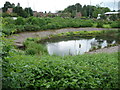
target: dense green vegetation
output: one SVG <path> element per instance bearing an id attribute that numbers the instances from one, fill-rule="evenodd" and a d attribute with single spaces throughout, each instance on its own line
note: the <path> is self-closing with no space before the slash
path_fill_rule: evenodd
<path id="1" fill-rule="evenodd" d="M 65 57 L 57 56 L 49 56 L 46 48 L 45 45 L 38 43 L 42 41 L 37 38 L 28 38 L 24 43 L 25 48 L 22 50 L 19 49 L 13 45 L 13 41 L 10 39 L 6 39 L 6 36 L 16 33 L 18 33 L 28 31 L 37 31 L 46 30 L 51 29 L 49 30 L 64 28 L 69 28 L 73 27 L 74 28 L 87 27 L 110 28 L 118 28 L 120 27 L 118 17 L 114 16 L 110 17 L 111 21 L 107 21 L 105 16 L 103 15 L 101 20 L 92 19 L 88 19 L 88 17 L 91 18 L 96 18 L 98 13 L 102 14 L 108 11 L 110 11 L 109 8 L 104 8 L 99 6 L 95 6 L 85 5 L 83 6 L 78 3 L 74 5 L 69 6 L 62 11 L 57 12 L 62 13 L 60 17 L 57 16 L 53 18 L 45 17 L 31 17 L 29 16 L 33 16 L 33 12 L 31 8 L 27 8 L 23 9 L 20 5 L 20 2 L 16 7 L 14 3 L 7 2 L 3 5 L 5 6 L 1 9 L 3 10 L 2 16 L 4 17 L 0 17 L 0 21 L 3 23 L 0 23 L 0 33 L 2 30 L 2 35 L 0 35 L 1 41 L 0 46 L 0 53 L 2 61 L 1 60 L 0 59 L 0 64 L 2 67 L 2 77 L 3 75 L 2 82 L 3 88 L 39 88 L 61 88 L 67 90 L 65 89 L 86 88 L 90 89 L 97 88 L 108 88 L 113 89 L 118 88 L 118 52 L 109 54 L 105 53 L 95 54 L 88 54 L 72 56 L 63 56 Z M 103 36 L 103 38 L 108 36 L 113 38 L 117 38 L 119 42 L 120 41 L 118 36 L 120 36 L 118 30 L 108 30 L 104 31 L 89 31 L 71 32 L 63 33 L 56 35 L 50 35 L 49 38 L 58 39 L 73 37 L 84 37 L 88 38 L 91 37 L 95 37 L 99 38 L 99 36 Z M 81 13 L 83 17 L 81 18 L 75 18 L 77 13 L 81 12 L 79 13 Z M 10 13 L 6 13 L 6 12 L 8 8 L 13 8 L 13 12 L 9 14 Z M 45 37 L 45 38 L 41 40 L 47 40 L 48 38 L 48 37 Z M 17 19 L 13 19 L 12 17 L 17 17 Z M 65 17 L 67 18 L 60 18 L 62 17 L 66 16 Z"/>
<path id="2" fill-rule="evenodd" d="M 104 14 L 105 12 L 110 12 L 110 9 L 108 7 L 102 7 L 100 5 L 92 6 L 92 5 L 85 5 L 83 6 L 80 3 L 76 3 L 75 5 L 71 5 L 69 6 L 62 11 L 61 12 L 63 12 L 63 13 L 70 13 L 71 14 L 71 17 L 75 17 L 76 16 L 76 13 L 81 12 L 82 16 L 84 16 L 84 17 L 89 17 L 89 18 L 97 18 L 98 14 Z M 59 12 L 60 12 L 60 11 Z"/>
<path id="3" fill-rule="evenodd" d="M 30 7 L 23 9 L 20 5 L 20 3 L 16 4 L 18 5 L 16 7 L 14 3 L 10 3 L 9 1 L 6 1 L 4 5 L 4 7 L 2 7 L 3 14 L 1 15 L 4 17 L 19 17 L 17 16 L 26 17 L 33 16 L 33 11 Z M 13 8 L 13 12 L 9 14 L 10 13 L 6 13 L 8 9 L 9 8 Z"/>
<path id="4" fill-rule="evenodd" d="M 30 88 L 34 87 L 54 88 L 58 88 L 62 87 L 66 89 L 73 88 L 118 88 L 118 58 L 117 53 L 111 54 L 105 54 L 87 55 L 72 56 L 62 57 L 45 55 L 41 56 L 34 56 L 18 54 L 11 52 L 10 55 L 10 57 L 6 57 L 6 59 L 9 63 L 9 64 L 5 71 L 8 71 L 5 73 L 4 71 L 3 76 L 4 74 L 3 83 L 3 87 L 6 88 Z"/>
<path id="5" fill-rule="evenodd" d="M 25 18 L 19 17 L 15 20 L 9 17 L 5 17 L 7 18 L 1 18 L 2 20 L 2 32 L 6 34 L 6 35 L 10 35 L 10 34 L 22 32 L 27 31 L 36 31 L 43 30 L 54 29 L 67 28 L 72 27 L 76 28 L 83 27 L 98 27 L 113 28 L 111 27 L 117 28 L 119 27 L 118 22 L 120 21 L 114 21 L 98 20 L 93 20 L 91 19 L 87 20 L 89 19 L 84 20 L 76 18 L 63 18 L 59 17 L 49 18 L 45 18 L 33 17 Z"/>
<path id="6" fill-rule="evenodd" d="M 118 53 L 106 54 L 107 53 L 95 54 L 88 54 L 73 56 L 67 56 L 63 57 L 57 56 L 52 56 L 48 55 L 46 51 L 46 47 L 36 42 L 39 40 L 31 38 L 27 39 L 24 43 L 25 47 L 25 50 L 21 50 L 17 49 L 12 45 L 11 41 L 3 37 L 2 38 L 2 53 L 1 51 L 3 62 L 2 66 L 3 68 L 3 88 L 61 88 L 65 89 L 82 88 L 90 88 L 88 89 L 97 88 L 109 88 L 113 89 L 118 88 Z M 107 34 L 116 32 L 115 30 L 111 31 L 107 30 L 109 31 L 84 31 L 80 32 L 66 33 L 58 34 L 58 36 L 65 35 L 79 35 L 88 35 L 86 34 L 93 35 L 98 35 L 102 33 Z"/>
<path id="7" fill-rule="evenodd" d="M 79 40 L 80 38 L 84 38 L 88 39 L 86 38 L 90 39 L 91 38 L 104 39 L 109 41 L 116 40 L 117 43 L 120 43 L 119 40 L 120 42 L 119 36 L 120 32 L 119 34 L 119 30 L 113 30 L 115 29 L 111 30 L 102 30 L 98 31 L 100 30 L 96 31 L 78 31 L 70 32 L 62 33 L 54 35 L 50 35 L 49 37 L 45 37 L 41 39 L 37 38 L 29 38 L 26 40 L 33 41 L 43 43 L 47 41 L 51 41 L 49 42 L 54 41 L 58 42 L 56 41 L 62 41 L 62 40 L 66 41 L 69 40 L 73 40 L 74 38 Z"/>

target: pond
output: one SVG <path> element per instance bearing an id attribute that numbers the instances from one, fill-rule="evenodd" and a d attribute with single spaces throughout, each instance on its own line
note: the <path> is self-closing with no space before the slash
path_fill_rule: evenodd
<path id="1" fill-rule="evenodd" d="M 104 39 L 100 38 L 102 39 L 98 38 L 100 39 L 96 38 L 85 39 L 83 38 L 78 38 L 80 39 L 75 40 L 77 39 L 64 40 L 56 41 L 48 41 L 44 44 L 47 46 L 48 53 L 51 55 L 56 55 L 60 56 L 73 55 L 83 54 L 90 51 L 90 50 L 94 50 L 95 49 L 107 47 L 107 46 L 116 44 L 117 43 L 116 40 L 112 39 Z"/>

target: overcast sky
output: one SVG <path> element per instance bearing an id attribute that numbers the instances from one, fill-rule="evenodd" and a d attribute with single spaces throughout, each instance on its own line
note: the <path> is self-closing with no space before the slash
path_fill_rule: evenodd
<path id="1" fill-rule="evenodd" d="M 15 3 L 13 4 L 17 5 L 18 1 L 23 8 L 30 6 L 28 7 L 30 7 L 35 11 L 40 11 L 44 12 L 45 11 L 50 12 L 48 11 L 55 12 L 58 10 L 62 10 L 68 6 L 71 5 L 78 3 L 79 3 L 83 6 L 84 5 L 90 5 L 90 1 L 91 1 L 91 5 L 95 5 L 94 6 L 98 4 L 101 6 L 109 7 L 111 10 L 116 9 L 117 11 L 118 7 L 118 1 L 120 1 L 120 0 L 4 0 L 0 0 L 0 8 L 3 7 L 5 2 L 8 1 L 11 3 Z M 114 6 L 114 1 L 115 1 L 115 5 Z M 101 3 L 102 2 L 104 3 Z"/>

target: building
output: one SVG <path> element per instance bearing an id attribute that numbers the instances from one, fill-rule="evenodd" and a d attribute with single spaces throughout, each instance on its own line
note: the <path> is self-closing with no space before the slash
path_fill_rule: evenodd
<path id="1" fill-rule="evenodd" d="M 13 8 L 8 8 L 6 12 L 6 13 L 10 14 L 13 13 Z"/>
<path id="2" fill-rule="evenodd" d="M 39 12 L 38 15 L 40 17 L 44 17 L 44 13 L 43 12 Z"/>
<path id="3" fill-rule="evenodd" d="M 76 18 L 81 18 L 82 16 L 81 12 L 77 12 L 76 14 Z"/>
<path id="4" fill-rule="evenodd" d="M 120 12 L 107 12 L 103 14 L 108 15 L 119 14 Z"/>
<path id="5" fill-rule="evenodd" d="M 110 20 L 110 18 L 112 15 L 116 15 L 120 14 L 120 12 L 105 12 L 107 13 L 103 13 L 107 16 L 107 20 Z"/>
<path id="6" fill-rule="evenodd" d="M 107 16 L 107 20 L 111 20 L 109 19 L 112 15 L 116 15 L 120 14 L 120 12 L 107 12 L 103 14 Z M 100 19 L 101 14 L 98 14 L 97 20 L 98 19 Z"/>
<path id="7" fill-rule="evenodd" d="M 38 17 L 44 17 L 46 15 L 42 12 L 33 11 L 33 16 Z"/>
<path id="8" fill-rule="evenodd" d="M 37 17 L 38 12 L 37 11 L 33 11 L 33 16 Z"/>

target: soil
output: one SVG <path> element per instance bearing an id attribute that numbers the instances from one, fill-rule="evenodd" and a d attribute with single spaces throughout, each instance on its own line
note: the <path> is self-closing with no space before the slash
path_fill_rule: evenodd
<path id="1" fill-rule="evenodd" d="M 116 46 L 114 46 L 106 48 L 99 49 L 92 51 L 86 53 L 90 54 L 101 53 L 109 53 L 118 52 L 119 51 L 120 53 L 120 45 Z"/>

